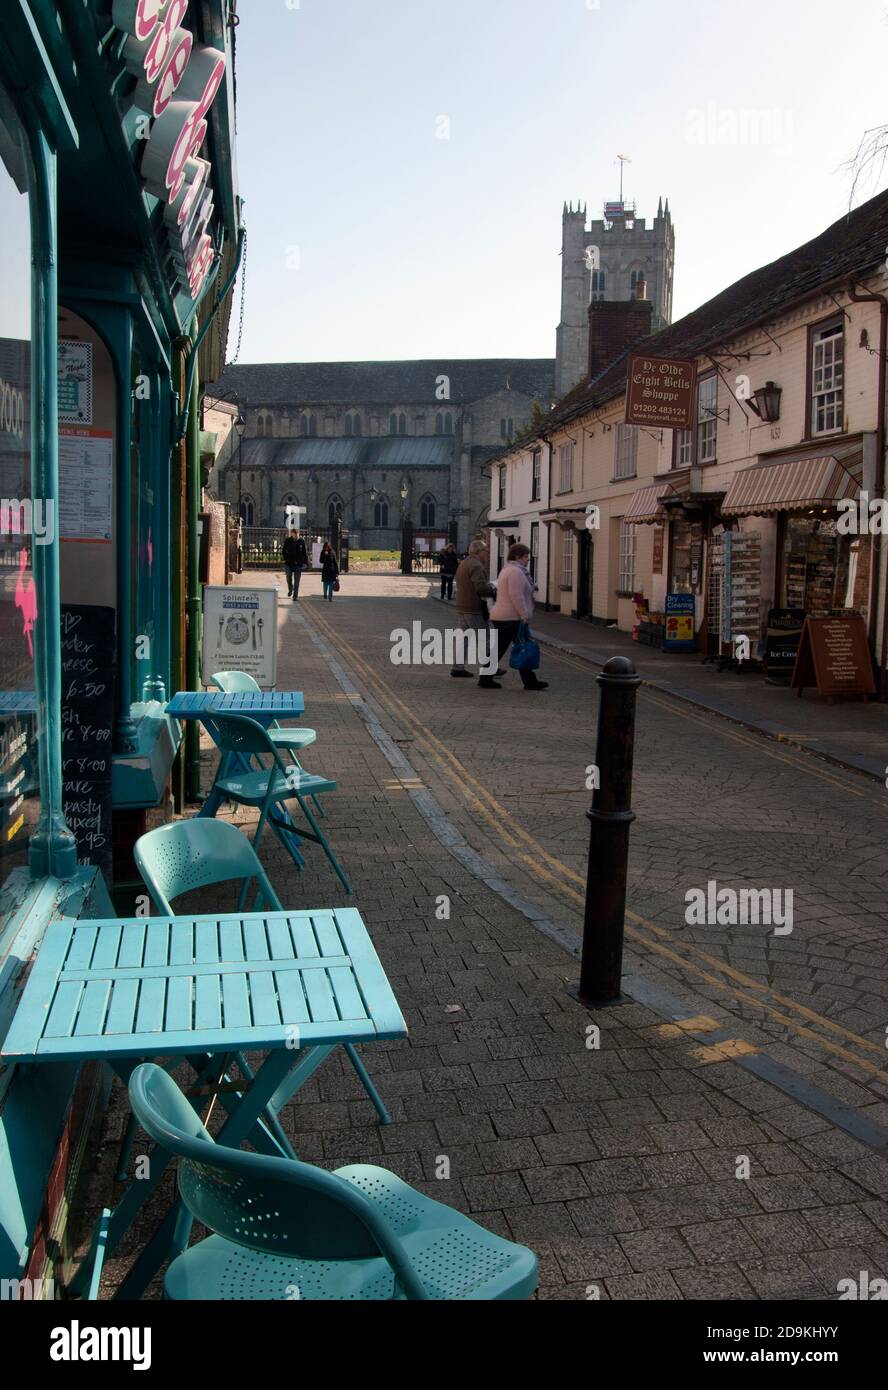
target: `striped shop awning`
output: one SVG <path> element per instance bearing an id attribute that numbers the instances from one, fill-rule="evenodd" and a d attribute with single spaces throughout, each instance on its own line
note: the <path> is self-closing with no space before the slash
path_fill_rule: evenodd
<path id="1" fill-rule="evenodd" d="M 682 495 L 679 489 L 671 484 L 662 481 L 640 489 L 635 493 L 628 511 L 622 516 L 625 524 L 654 524 L 663 520 L 665 515 L 659 501 L 664 498 Z"/>
<path id="2" fill-rule="evenodd" d="M 738 473 L 730 483 L 720 511 L 724 515 L 765 515 L 814 507 L 829 507 L 846 498 L 859 497 L 862 455 L 860 450 L 854 455 L 839 459 L 832 454 L 755 466 Z"/>

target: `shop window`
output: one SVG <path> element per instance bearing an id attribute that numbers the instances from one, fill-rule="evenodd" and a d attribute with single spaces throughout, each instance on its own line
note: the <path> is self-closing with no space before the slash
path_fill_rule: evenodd
<path id="1" fill-rule="evenodd" d="M 539 501 L 541 497 L 542 450 L 535 450 L 532 455 L 532 484 L 531 501 Z"/>
<path id="2" fill-rule="evenodd" d="M 387 498 L 382 497 L 376 500 L 374 508 L 374 526 L 378 529 L 384 529 L 389 527 L 389 509 L 390 505 Z"/>
<path id="3" fill-rule="evenodd" d="M 573 490 L 575 447 L 573 441 L 559 446 L 558 456 L 559 462 L 559 470 L 558 493 L 565 493 Z"/>
<path id="4" fill-rule="evenodd" d="M 718 414 L 718 376 L 712 375 L 700 381 L 698 388 L 698 450 L 697 463 L 715 462 L 717 455 Z"/>
<path id="5" fill-rule="evenodd" d="M 811 434 L 816 435 L 840 431 L 843 427 L 844 363 L 844 347 L 843 324 L 840 319 L 830 324 L 811 331 Z"/>
<path id="6" fill-rule="evenodd" d="M 670 527 L 671 561 L 671 592 L 687 594 L 699 592 L 701 587 L 703 547 L 703 528 L 701 523 L 674 518 Z"/>
<path id="7" fill-rule="evenodd" d="M 507 465 L 499 465 L 498 474 L 498 510 L 502 511 L 506 508 L 507 485 Z"/>
<path id="8" fill-rule="evenodd" d="M 638 431 L 633 425 L 620 424 L 615 427 L 615 452 L 614 475 L 616 479 L 633 478 L 637 476 Z"/>
<path id="9" fill-rule="evenodd" d="M 420 505 L 420 527 L 423 529 L 433 529 L 436 524 L 436 503 L 434 498 L 429 494 L 422 498 Z"/>
<path id="10" fill-rule="evenodd" d="M 29 840 L 39 817 L 39 774 L 37 750 L 37 713 L 34 674 L 35 623 L 38 616 L 33 568 L 33 545 L 53 542 L 57 528 L 45 502 L 32 497 L 31 456 L 31 242 L 29 204 L 30 163 L 25 136 L 5 92 L 0 88 L 0 223 L 3 229 L 4 292 L 0 301 L 0 547 L 0 775 L 0 885 L 12 869 L 26 864 Z"/>
<path id="11" fill-rule="evenodd" d="M 673 468 L 680 469 L 688 467 L 692 465 L 693 435 L 692 430 L 675 430 L 673 434 Z"/>
<path id="12" fill-rule="evenodd" d="M 562 533 L 562 565 L 561 588 L 572 590 L 573 586 L 574 564 L 574 533 L 572 529 L 565 529 Z"/>
<path id="13" fill-rule="evenodd" d="M 624 594 L 632 594 L 635 590 L 636 553 L 637 539 L 637 530 L 636 525 L 622 521 L 620 526 L 619 543 L 619 591 Z"/>
<path id="14" fill-rule="evenodd" d="M 870 546 L 858 537 L 840 535 L 835 516 L 788 517 L 785 524 L 782 571 L 782 602 L 784 606 L 804 609 L 807 613 L 824 615 L 836 610 L 852 610 L 867 616 L 870 569 Z"/>

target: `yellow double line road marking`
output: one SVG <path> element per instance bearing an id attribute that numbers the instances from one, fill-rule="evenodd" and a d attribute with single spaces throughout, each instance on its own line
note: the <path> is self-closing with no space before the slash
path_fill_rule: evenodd
<path id="1" fill-rule="evenodd" d="M 583 909 L 585 905 L 585 878 L 551 853 L 525 829 L 396 694 L 343 635 L 313 610 L 311 616 L 330 644 L 340 650 L 373 690 L 376 698 L 397 722 L 413 729 L 416 742 L 493 833 L 513 850 L 516 859 L 532 876 Z M 727 964 L 692 944 L 675 950 L 671 933 L 627 908 L 626 917 L 644 930 L 627 927 L 626 935 L 710 984 L 725 989 L 724 976 L 732 982 L 734 997 L 768 1014 L 772 1019 L 872 1075 L 888 1080 L 888 1072 L 800 1023 L 782 1010 L 793 1010 L 797 1015 L 866 1051 L 885 1057 L 885 1049 Z M 700 961 L 717 973 L 704 969 Z"/>

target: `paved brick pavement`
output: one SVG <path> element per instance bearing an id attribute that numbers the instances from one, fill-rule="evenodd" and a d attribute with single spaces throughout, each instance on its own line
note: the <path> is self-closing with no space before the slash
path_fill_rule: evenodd
<path id="1" fill-rule="evenodd" d="M 879 788 L 649 691 L 640 696 L 627 974 L 636 997 L 592 1016 L 568 994 L 577 961 L 555 938 L 579 930 L 587 832 L 585 770 L 594 757 L 595 680 L 587 665 L 547 652 L 550 692 L 529 697 L 507 676 L 504 691 L 487 693 L 438 669 L 391 667 L 390 632 L 417 619 L 430 628 L 447 619 L 425 581 L 352 577 L 333 606 L 321 604 L 309 577 L 299 606 L 280 604 L 279 686 L 306 690 L 306 721 L 319 731 L 305 764 L 339 779 L 340 791 L 327 798 L 328 831 L 355 884 L 355 895 L 411 1029 L 407 1042 L 363 1047 L 365 1058 L 395 1121 L 381 1129 L 350 1068 L 332 1057 L 282 1115 L 300 1156 L 330 1167 L 353 1161 L 384 1163 L 414 1184 L 539 1252 L 543 1299 L 830 1299 L 840 1278 L 888 1273 L 888 1160 L 873 1135 L 888 1128 L 885 1070 L 885 835 Z M 716 876 L 720 884 L 794 887 L 796 930 L 783 939 L 754 928 L 688 928 L 683 921 L 685 890 Z M 262 853 L 284 902 L 327 907 L 347 901 L 322 855 L 311 846 L 303 875 L 270 840 Z M 114 1152 L 125 1109 L 118 1091 L 93 1182 L 93 1204 L 108 1201 Z M 108 1272 L 110 1288 L 170 1197 L 167 1185 Z M 197 894 L 190 907 L 218 904 Z M 864 1124 L 868 1142 L 848 1131 Z"/>

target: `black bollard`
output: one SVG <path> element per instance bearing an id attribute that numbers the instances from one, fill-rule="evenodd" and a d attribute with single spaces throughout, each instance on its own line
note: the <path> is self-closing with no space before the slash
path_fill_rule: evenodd
<path id="1" fill-rule="evenodd" d="M 631 805 L 636 697 L 641 681 L 632 662 L 623 656 L 610 659 L 597 681 L 601 691 L 597 738 L 596 764 L 599 774 L 599 787 L 595 790 L 591 809 L 587 813 L 591 829 L 587 877 L 582 964 L 578 996 L 583 1003 L 600 1005 L 620 999 L 630 827 L 635 818 Z"/>

